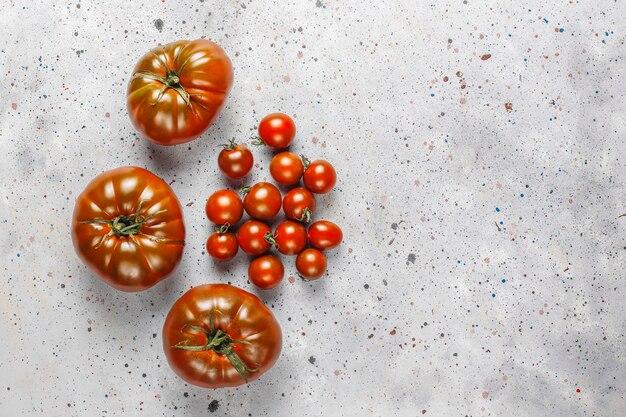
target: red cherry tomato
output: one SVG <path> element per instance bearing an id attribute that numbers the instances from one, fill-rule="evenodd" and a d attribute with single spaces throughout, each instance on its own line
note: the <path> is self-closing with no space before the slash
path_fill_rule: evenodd
<path id="1" fill-rule="evenodd" d="M 265 253 L 270 249 L 271 245 L 266 239 L 266 236 L 271 237 L 272 235 L 269 226 L 262 222 L 255 220 L 249 220 L 242 224 L 239 229 L 237 237 L 240 248 L 246 253 L 250 255 L 261 255 Z"/>
<path id="2" fill-rule="evenodd" d="M 264 255 L 253 260 L 250 264 L 248 271 L 250 281 L 256 286 L 266 290 L 276 287 L 282 280 L 284 276 L 284 268 L 282 263 L 275 255 Z"/>
<path id="3" fill-rule="evenodd" d="M 209 220 L 218 226 L 226 224 L 233 226 L 240 220 L 243 214 L 243 204 L 238 194 L 231 190 L 224 190 L 215 191 L 208 199 L 205 208 L 206 214 Z"/>
<path id="4" fill-rule="evenodd" d="M 218 166 L 224 175 L 231 179 L 240 179 L 246 176 L 251 171 L 254 161 L 252 153 L 245 145 L 237 144 L 232 139 L 228 145 L 224 145 L 224 149 L 218 154 Z"/>
<path id="5" fill-rule="evenodd" d="M 325 272 L 327 265 L 327 261 L 325 255 L 317 249 L 311 248 L 307 248 L 298 255 L 296 259 L 296 267 L 299 273 L 304 279 L 311 280 L 319 279 Z"/>
<path id="6" fill-rule="evenodd" d="M 274 238 L 268 237 L 268 240 L 275 245 L 277 250 L 284 255 L 295 255 L 301 252 L 305 248 L 307 240 L 307 235 L 305 227 L 301 223 L 290 220 L 285 220 L 276 227 L 273 237 Z"/>
<path id="7" fill-rule="evenodd" d="M 280 211 L 282 200 L 281 194 L 277 187 L 270 183 L 265 182 L 261 182 L 252 186 L 249 190 L 245 189 L 246 195 L 243 202 L 245 210 L 250 216 L 258 219 L 267 220 L 272 218 Z"/>
<path id="8" fill-rule="evenodd" d="M 234 233 L 230 232 L 214 232 L 208 239 L 206 244 L 209 255 L 213 258 L 220 261 L 225 261 L 234 258 L 238 251 L 238 240 Z"/>
<path id="9" fill-rule="evenodd" d="M 286 186 L 294 185 L 300 181 L 304 171 L 304 167 L 301 158 L 291 152 L 281 152 L 274 156 L 270 163 L 270 172 L 275 181 L 280 184 Z"/>
<path id="10" fill-rule="evenodd" d="M 325 250 L 334 248 L 341 243 L 343 236 L 341 229 L 335 224 L 329 221 L 323 220 L 312 223 L 308 230 L 308 238 L 311 246 L 320 250 Z"/>
<path id="11" fill-rule="evenodd" d="M 283 199 L 283 210 L 287 218 L 295 220 L 303 221 L 308 223 L 310 221 L 312 213 L 315 211 L 316 205 L 315 197 L 310 191 L 305 188 L 294 188 L 286 193 Z"/>
<path id="12" fill-rule="evenodd" d="M 261 141 L 268 146 L 275 149 L 283 149 L 288 147 L 294 139 L 296 131 L 296 127 L 294 122 L 288 115 L 281 113 L 273 113 L 264 117 L 259 124 L 258 131 Z"/>
<path id="13" fill-rule="evenodd" d="M 332 165 L 328 162 L 324 160 L 316 160 L 308 165 L 303 176 L 303 181 L 306 187 L 312 192 L 318 194 L 323 194 L 329 192 L 334 186 L 336 182 L 336 173 Z"/>

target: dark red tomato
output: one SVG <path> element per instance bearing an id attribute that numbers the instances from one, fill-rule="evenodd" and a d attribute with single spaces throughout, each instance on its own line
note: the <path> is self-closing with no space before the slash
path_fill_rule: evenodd
<path id="1" fill-rule="evenodd" d="M 163 348 L 170 367 L 183 379 L 191 384 L 206 388 L 234 387 L 255 380 L 272 367 L 280 355 L 282 344 L 282 333 L 279 325 L 272 313 L 258 297 L 237 287 L 224 284 L 207 284 L 192 288 L 174 303 L 166 318 L 163 329 Z"/>
<path id="2" fill-rule="evenodd" d="M 300 275 L 307 280 L 315 280 L 320 278 L 325 272 L 327 265 L 327 261 L 325 255 L 317 249 L 311 248 L 307 248 L 298 255 L 296 259 L 296 267 Z"/>
<path id="3" fill-rule="evenodd" d="M 208 239 L 206 244 L 209 255 L 213 258 L 220 261 L 225 261 L 234 258 L 238 251 L 238 240 L 234 233 L 230 232 L 214 232 Z"/>
<path id="4" fill-rule="evenodd" d="M 281 113 L 273 113 L 264 117 L 259 124 L 258 131 L 261 141 L 268 146 L 275 149 L 283 149 L 288 147 L 294 139 L 296 132 L 296 127 L 294 122 L 288 115 Z"/>
<path id="5" fill-rule="evenodd" d="M 303 181 L 306 187 L 313 193 L 320 194 L 328 193 L 334 186 L 336 182 L 336 173 L 332 165 L 328 162 L 324 160 L 316 160 L 308 165 L 303 176 Z"/>
<path id="6" fill-rule="evenodd" d="M 266 236 L 271 237 L 272 235 L 269 226 L 262 222 L 255 220 L 249 220 L 242 224 L 239 229 L 237 237 L 240 248 L 247 254 L 255 256 L 264 254 L 270 249 L 271 245 L 266 239 Z"/>
<path id="7" fill-rule="evenodd" d="M 250 264 L 248 271 L 250 281 L 257 287 L 265 290 L 273 288 L 280 284 L 284 276 L 284 268 L 282 263 L 275 255 L 264 255 L 253 260 Z"/>
<path id="8" fill-rule="evenodd" d="M 243 204 L 238 194 L 231 190 L 224 190 L 215 191 L 208 199 L 205 208 L 206 214 L 209 220 L 218 226 L 226 224 L 233 226 L 240 220 L 243 214 Z"/>
<path id="9" fill-rule="evenodd" d="M 254 161 L 252 153 L 245 145 L 237 144 L 232 139 L 228 145 L 224 145 L 224 149 L 218 154 L 218 166 L 224 175 L 231 179 L 240 179 L 248 175 L 252 168 Z"/>
<path id="10" fill-rule="evenodd" d="M 280 211 L 282 200 L 281 194 L 277 187 L 270 183 L 265 182 L 261 182 L 254 185 L 248 190 L 243 190 L 248 193 L 245 195 L 243 203 L 246 211 L 250 216 L 258 219 L 267 220 L 272 218 Z"/>
<path id="11" fill-rule="evenodd" d="M 305 248 L 307 241 L 307 235 L 305 227 L 301 223 L 290 220 L 285 220 L 276 227 L 273 238 L 269 238 L 270 242 L 274 244 L 277 250 L 284 255 L 295 255 L 301 252 Z"/>
<path id="12" fill-rule="evenodd" d="M 311 246 L 320 250 L 325 250 L 334 248 L 341 243 L 343 236 L 341 229 L 335 224 L 329 221 L 323 220 L 311 224 L 308 230 L 308 238 Z"/>
<path id="13" fill-rule="evenodd" d="M 270 172 L 275 181 L 280 184 L 286 186 L 294 185 L 300 181 L 304 171 L 304 167 L 301 158 L 292 152 L 281 152 L 274 156 L 270 163 Z"/>
<path id="14" fill-rule="evenodd" d="M 287 218 L 306 222 L 310 222 L 312 213 L 315 211 L 316 205 L 315 197 L 310 191 L 305 188 L 294 188 L 286 193 L 283 199 L 283 210 Z"/>

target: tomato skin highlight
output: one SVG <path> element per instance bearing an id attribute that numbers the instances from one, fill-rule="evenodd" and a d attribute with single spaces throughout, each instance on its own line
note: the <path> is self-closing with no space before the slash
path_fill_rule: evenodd
<path id="1" fill-rule="evenodd" d="M 251 371 L 246 373 L 247 382 L 253 381 L 269 370 L 279 358 L 282 346 L 282 331 L 273 314 L 258 297 L 240 288 L 225 284 L 206 284 L 192 288 L 174 303 L 167 316 L 163 328 L 163 347 L 168 363 L 177 375 L 187 382 L 200 387 L 210 388 L 234 387 L 247 383 L 245 379 L 236 370 L 226 355 L 210 350 L 193 351 L 177 348 L 173 346 L 204 346 L 207 342 L 207 336 L 203 333 L 210 331 L 210 321 L 214 321 L 214 328 L 220 330 L 236 341 L 243 341 L 248 343 L 231 343 L 233 351 Z M 200 332 L 188 326 L 196 326 L 204 330 Z"/>
<path id="2" fill-rule="evenodd" d="M 277 150 L 287 148 L 292 142 L 296 133 L 296 127 L 294 122 L 291 117 L 283 113 L 272 113 L 264 117 L 259 124 L 258 131 L 260 139 L 269 147 Z"/>
<path id="3" fill-rule="evenodd" d="M 305 188 L 294 188 L 286 193 L 283 198 L 283 210 L 287 218 L 294 220 L 302 221 L 306 222 L 310 221 L 310 217 L 316 209 L 316 201 L 314 196 L 310 191 Z"/>
<path id="4" fill-rule="evenodd" d="M 214 192 L 207 200 L 205 207 L 205 211 L 208 219 L 216 225 L 218 226 L 226 224 L 233 226 L 239 222 L 243 215 L 243 204 L 238 194 L 231 190 L 224 189 Z"/>
<path id="5" fill-rule="evenodd" d="M 307 248 L 298 254 L 296 261 L 296 267 L 302 278 L 309 280 L 315 280 L 323 276 L 327 266 L 327 261 L 325 255 L 317 249 L 311 248 Z"/>
<path id="6" fill-rule="evenodd" d="M 145 169 L 134 167 L 121 167 L 101 174 L 92 179 L 76 200 L 72 221 L 72 239 L 76 252 L 83 262 L 103 281 L 121 291 L 132 292 L 145 290 L 167 277 L 180 262 L 184 248 L 185 230 L 181 205 L 173 191 L 165 181 Z"/>
<path id="7" fill-rule="evenodd" d="M 127 88 L 127 105 L 129 117 L 136 130 L 154 143 L 170 146 L 188 142 L 197 138 L 214 122 L 223 107 L 233 83 L 233 71 L 231 61 L 221 47 L 205 38 L 192 41 L 183 40 L 156 47 L 146 54 L 137 62 Z"/>
<path id="8" fill-rule="evenodd" d="M 266 220 L 273 219 L 280 210 L 282 202 L 282 197 L 280 192 L 277 187 L 270 183 L 265 182 L 261 182 L 253 185 L 245 196 L 243 202 L 246 212 L 252 217 L 257 219 Z"/>
<path id="9" fill-rule="evenodd" d="M 274 234 L 274 240 L 276 248 L 279 252 L 285 255 L 295 255 L 301 252 L 305 248 L 307 241 L 307 235 L 306 228 L 299 222 L 289 220 L 285 220 L 276 227 Z"/>
<path id="10" fill-rule="evenodd" d="M 222 173 L 227 177 L 234 180 L 241 179 L 250 173 L 254 163 L 254 159 L 250 150 L 244 145 L 231 142 L 231 145 L 227 145 L 218 155 L 218 165 Z"/>
<path id="11" fill-rule="evenodd" d="M 303 175 L 303 181 L 307 189 L 314 193 L 319 194 L 327 193 L 332 190 L 336 182 L 336 173 L 334 167 L 328 162 L 324 160 L 316 160 L 307 167 Z"/>
<path id="12" fill-rule="evenodd" d="M 325 220 L 317 221 L 310 225 L 307 233 L 310 244 L 315 248 L 321 250 L 326 250 L 335 248 L 341 243 L 343 236 L 341 229 L 335 223 Z"/>
<path id="13" fill-rule="evenodd" d="M 208 254 L 213 258 L 219 261 L 226 261 L 234 258 L 238 251 L 239 246 L 237 238 L 235 234 L 231 232 L 215 232 L 209 236 L 206 245 Z"/>
<path id="14" fill-rule="evenodd" d="M 240 226 L 237 234 L 237 238 L 240 248 L 249 255 L 257 256 L 265 253 L 270 249 L 271 245 L 265 238 L 266 235 L 271 235 L 271 230 L 268 225 L 260 221 L 254 220 L 248 220 Z"/>
<path id="15" fill-rule="evenodd" d="M 291 152 L 282 152 L 275 155 L 270 162 L 270 173 L 276 182 L 284 186 L 290 186 L 299 182 L 304 172 L 304 166 L 301 159 L 295 154 Z"/>
<path id="16" fill-rule="evenodd" d="M 259 288 L 265 290 L 274 288 L 280 284 L 284 276 L 284 267 L 280 259 L 273 255 L 265 255 L 255 259 L 250 263 L 248 271 L 249 278 L 252 283 Z"/>

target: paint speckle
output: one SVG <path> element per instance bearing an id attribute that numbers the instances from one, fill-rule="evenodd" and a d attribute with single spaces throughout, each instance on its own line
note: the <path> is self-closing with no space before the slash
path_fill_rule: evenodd
<path id="1" fill-rule="evenodd" d="M 316 358 L 314 356 L 310 356 L 308 360 L 309 363 L 311 364 L 315 364 L 316 362 Z"/>
<path id="2" fill-rule="evenodd" d="M 482 394 L 482 398 L 484 399 L 488 399 L 489 395 L 488 391 L 483 391 Z"/>
<path id="3" fill-rule="evenodd" d="M 414 253 L 410 253 L 407 258 L 407 266 L 410 263 L 415 264 L 416 259 L 416 255 Z"/>
<path id="4" fill-rule="evenodd" d="M 208 411 L 212 413 L 216 412 L 219 408 L 220 406 L 219 401 L 214 399 L 208 405 Z"/>
<path id="5" fill-rule="evenodd" d="M 490 54 L 485 54 L 481 56 L 481 60 L 485 61 L 491 58 L 492 55 Z"/>
<path id="6" fill-rule="evenodd" d="M 505 109 L 507 112 L 511 112 L 513 108 L 513 104 L 510 102 L 508 102 L 504 104 Z"/>
<path id="7" fill-rule="evenodd" d="M 156 29 L 160 32 L 162 32 L 164 24 L 163 20 L 159 18 L 154 21 L 154 25 Z"/>
<path id="8" fill-rule="evenodd" d="M 11 106 L 13 110 L 17 110 L 17 103 L 13 102 L 11 105 Z"/>

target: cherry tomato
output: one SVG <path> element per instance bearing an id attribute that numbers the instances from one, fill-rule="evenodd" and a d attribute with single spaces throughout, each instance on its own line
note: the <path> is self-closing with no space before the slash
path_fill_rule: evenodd
<path id="1" fill-rule="evenodd" d="M 230 232 L 223 232 L 219 231 L 212 234 L 208 239 L 206 244 L 209 255 L 217 260 L 224 261 L 234 258 L 238 251 L 238 240 L 234 233 Z"/>
<path id="2" fill-rule="evenodd" d="M 316 160 L 308 165 L 303 176 L 303 181 L 306 187 L 312 192 L 318 194 L 323 194 L 329 192 L 334 186 L 336 182 L 336 173 L 332 165 L 328 162 L 324 160 Z"/>
<path id="3" fill-rule="evenodd" d="M 295 154 L 291 152 L 281 152 L 274 156 L 270 163 L 270 172 L 275 181 L 280 184 L 286 186 L 294 185 L 300 181 L 304 171 L 304 167 L 301 159 Z"/>
<path id="4" fill-rule="evenodd" d="M 270 183 L 264 182 L 260 182 L 243 191 L 247 193 L 244 199 L 243 203 L 246 211 L 250 216 L 258 219 L 267 220 L 272 218 L 280 211 L 282 200 L 281 194 L 277 187 Z"/>
<path id="5" fill-rule="evenodd" d="M 275 255 L 264 255 L 253 260 L 250 264 L 248 271 L 249 277 L 251 282 L 258 287 L 265 290 L 273 288 L 280 284 L 284 276 L 284 268 L 282 263 Z"/>
<path id="6" fill-rule="evenodd" d="M 335 224 L 329 221 L 323 220 L 311 224 L 308 230 L 308 238 L 311 246 L 320 250 L 325 250 L 334 248 L 341 243 L 343 236 L 341 229 Z"/>
<path id="7" fill-rule="evenodd" d="M 295 255 L 301 252 L 305 248 L 307 240 L 307 235 L 305 227 L 301 223 L 290 220 L 285 220 L 276 227 L 273 237 L 268 237 L 268 239 L 276 248 L 279 252 L 285 255 Z"/>
<path id="8" fill-rule="evenodd" d="M 208 199 L 205 208 L 206 214 L 209 220 L 218 226 L 226 224 L 233 226 L 240 220 L 243 214 L 243 204 L 238 194 L 231 190 L 224 190 L 215 191 Z"/>
<path id="9" fill-rule="evenodd" d="M 218 166 L 224 175 L 231 179 L 240 179 L 246 176 L 251 171 L 254 161 L 251 151 L 244 145 L 235 143 L 232 139 L 228 145 L 224 145 L 224 149 L 218 154 Z"/>
<path id="10" fill-rule="evenodd" d="M 250 255 L 261 255 L 265 253 L 270 249 L 271 245 L 266 239 L 266 236 L 272 236 L 269 226 L 262 222 L 255 220 L 249 220 L 242 224 L 239 229 L 237 237 L 240 248 L 246 253 Z"/>
<path id="11" fill-rule="evenodd" d="M 275 149 L 283 149 L 288 147 L 294 139 L 296 132 L 296 127 L 294 122 L 288 115 L 281 113 L 273 113 L 264 117 L 259 124 L 258 131 L 261 141 L 268 146 Z"/>
<path id="12" fill-rule="evenodd" d="M 325 272 L 327 265 L 327 261 L 325 255 L 317 249 L 311 248 L 307 248 L 298 255 L 296 259 L 296 267 L 299 273 L 304 279 L 311 280 L 315 280 L 321 277 Z"/>
<path id="13" fill-rule="evenodd" d="M 310 221 L 312 213 L 315 211 L 316 205 L 315 197 L 310 191 L 305 188 L 294 188 L 286 193 L 283 199 L 283 210 L 287 218 L 295 220 L 303 221 L 308 223 Z"/>
<path id="14" fill-rule="evenodd" d="M 208 284 L 193 287 L 174 303 L 166 318 L 163 328 L 163 348 L 170 367 L 183 379 L 189 383 L 206 388 L 234 387 L 255 380 L 272 367 L 280 355 L 282 344 L 282 333 L 279 325 L 272 313 L 258 297 L 237 287 L 224 284 Z"/>

